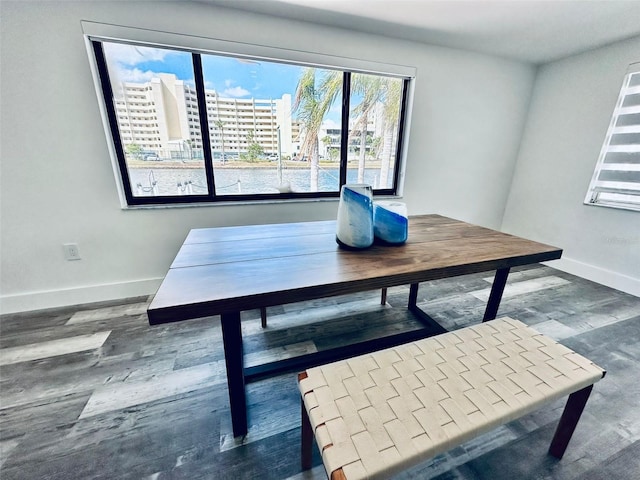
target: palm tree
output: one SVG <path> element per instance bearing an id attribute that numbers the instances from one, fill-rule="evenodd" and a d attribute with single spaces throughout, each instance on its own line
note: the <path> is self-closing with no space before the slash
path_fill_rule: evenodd
<path id="1" fill-rule="evenodd" d="M 388 176 L 394 140 L 394 135 L 397 131 L 400 111 L 400 105 L 402 97 L 402 80 L 398 79 L 388 78 L 386 81 L 386 96 L 384 100 L 383 112 L 384 124 L 383 142 L 381 159 L 380 174 L 380 179 L 379 183 L 381 188 L 386 188 L 388 180 Z"/>
<path id="2" fill-rule="evenodd" d="M 221 160 L 223 165 L 226 162 L 225 155 L 224 132 L 224 122 L 221 122 L 223 121 L 219 119 L 214 122 L 214 124 L 221 132 Z"/>
<path id="3" fill-rule="evenodd" d="M 297 114 L 297 119 L 302 123 L 305 134 L 300 150 L 301 155 L 306 155 L 310 160 L 310 191 L 318 191 L 319 149 L 318 143 L 319 139 L 319 134 L 324 117 L 340 92 L 342 83 L 342 74 L 338 71 L 325 71 L 321 79 L 315 78 L 320 70 L 313 68 L 305 68 L 298 82 L 293 109 Z"/>
<path id="4" fill-rule="evenodd" d="M 257 161 L 265 153 L 262 147 L 255 139 L 255 135 L 253 130 L 248 130 L 247 135 L 246 133 L 247 152 L 246 154 L 248 161 L 253 162 Z"/>
<path id="5" fill-rule="evenodd" d="M 324 149 L 326 157 L 330 157 L 329 150 L 330 152 L 330 145 L 332 144 L 332 140 L 331 136 L 327 135 L 325 135 L 321 140 L 324 145 Z"/>
<path id="6" fill-rule="evenodd" d="M 361 95 L 363 100 L 351 111 L 358 116 L 351 134 L 352 136 L 359 128 L 360 132 L 360 143 L 358 169 L 358 183 L 364 183 L 364 175 L 366 155 L 367 137 L 367 128 L 369 115 L 379 101 L 383 98 L 385 91 L 385 81 L 384 77 L 362 74 L 354 74 L 352 77 L 352 92 L 357 95 Z"/>

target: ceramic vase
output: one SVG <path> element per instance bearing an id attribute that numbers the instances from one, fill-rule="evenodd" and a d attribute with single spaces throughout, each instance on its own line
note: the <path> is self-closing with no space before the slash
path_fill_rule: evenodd
<path id="1" fill-rule="evenodd" d="M 344 184 L 341 189 L 340 199 L 338 209 L 336 238 L 337 242 L 341 247 L 349 249 L 362 249 L 370 247 L 374 242 L 372 187 L 366 184 Z"/>
<path id="2" fill-rule="evenodd" d="M 397 245 L 405 243 L 408 236 L 408 218 L 406 204 L 402 202 L 390 201 L 380 201 L 374 203 L 374 232 L 375 238 L 383 243 Z"/>

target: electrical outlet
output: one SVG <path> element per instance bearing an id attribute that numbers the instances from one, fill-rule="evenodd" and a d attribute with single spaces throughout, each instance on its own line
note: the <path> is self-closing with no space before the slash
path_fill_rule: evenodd
<path id="1" fill-rule="evenodd" d="M 72 243 L 68 244 L 63 244 L 65 259 L 69 261 L 77 260 L 81 260 L 81 257 L 79 251 L 78 244 Z"/>

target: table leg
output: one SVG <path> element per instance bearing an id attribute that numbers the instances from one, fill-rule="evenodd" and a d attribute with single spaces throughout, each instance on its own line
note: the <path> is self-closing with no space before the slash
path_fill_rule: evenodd
<path id="1" fill-rule="evenodd" d="M 447 331 L 425 312 L 417 306 L 417 300 L 419 285 L 419 283 L 410 284 L 410 289 L 408 303 L 408 310 L 413 314 L 416 319 L 422 323 L 429 332 L 428 336 L 444 333 Z"/>
<path id="2" fill-rule="evenodd" d="M 261 326 L 263 329 L 267 327 L 267 314 L 266 307 L 262 307 L 260 308 L 261 320 Z"/>
<path id="3" fill-rule="evenodd" d="M 495 320 L 509 273 L 510 269 L 509 267 L 505 268 L 499 269 L 496 272 L 490 294 L 484 316 L 483 321 Z"/>
<path id="4" fill-rule="evenodd" d="M 419 283 L 415 283 L 410 285 L 410 290 L 409 295 L 408 306 L 409 310 L 412 310 L 417 304 L 417 298 Z"/>
<path id="5" fill-rule="evenodd" d="M 241 331 L 240 312 L 221 314 L 221 319 L 223 339 L 229 394 L 230 406 L 233 430 L 234 437 L 245 435 L 247 432 L 247 413 L 243 357 L 242 333 Z"/>

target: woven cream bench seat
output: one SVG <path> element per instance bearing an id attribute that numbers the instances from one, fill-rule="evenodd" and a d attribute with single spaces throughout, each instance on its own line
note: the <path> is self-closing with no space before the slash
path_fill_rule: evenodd
<path id="1" fill-rule="evenodd" d="M 309 369 L 299 375 L 299 386 L 302 397 L 302 469 L 311 468 L 312 444 L 314 436 L 330 479 L 375 479 L 386 478 L 454 447 L 472 438 L 533 411 L 543 405 L 566 395 L 570 396 L 548 452 L 558 458 L 562 457 L 595 382 L 604 377 L 605 371 L 580 355 L 520 322 L 506 317 L 391 348 Z"/>

